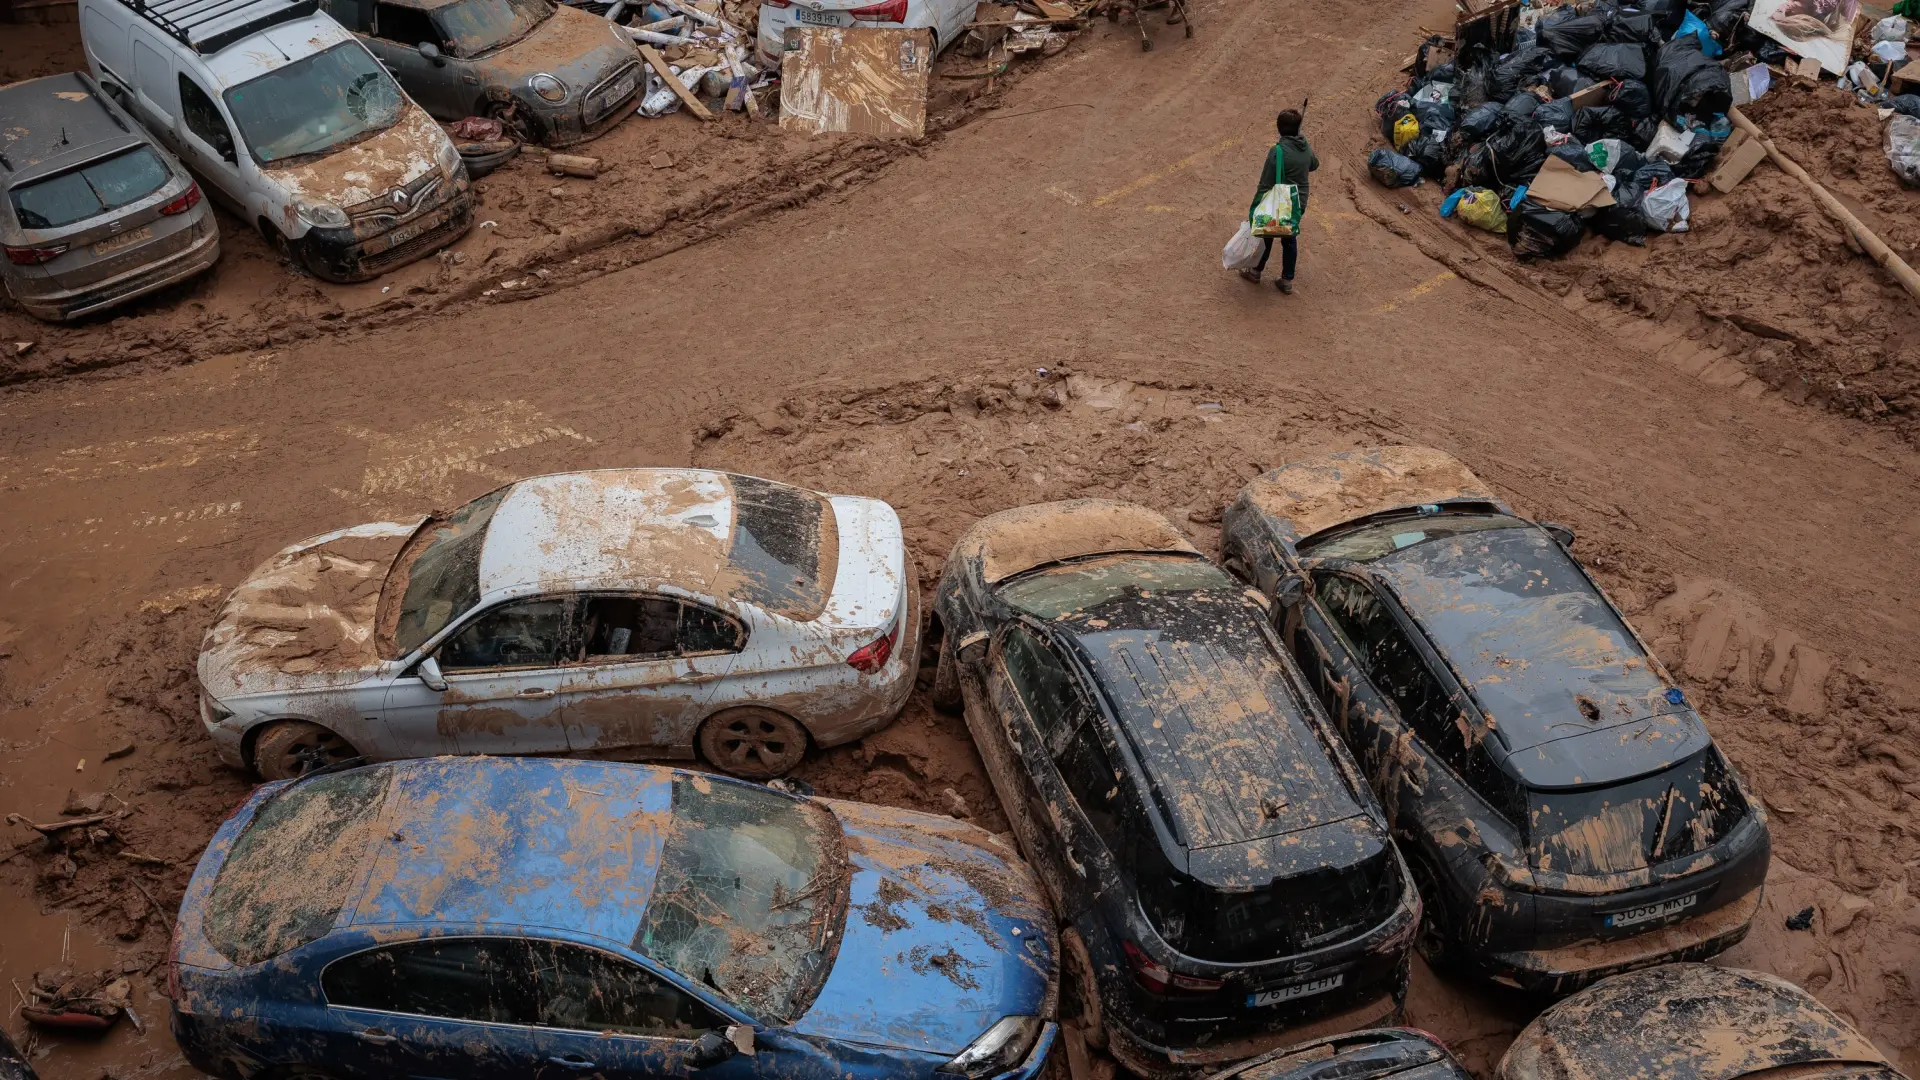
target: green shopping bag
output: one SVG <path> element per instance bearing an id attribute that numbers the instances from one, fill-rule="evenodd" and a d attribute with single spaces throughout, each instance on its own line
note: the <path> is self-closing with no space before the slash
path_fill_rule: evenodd
<path id="1" fill-rule="evenodd" d="M 1297 186 L 1277 181 L 1255 204 L 1250 218 L 1253 235 L 1260 237 L 1288 237 L 1296 234 L 1303 212 L 1303 206 Z M 1276 180 L 1284 176 L 1284 160 L 1283 147 L 1277 143 L 1274 148 Z"/>

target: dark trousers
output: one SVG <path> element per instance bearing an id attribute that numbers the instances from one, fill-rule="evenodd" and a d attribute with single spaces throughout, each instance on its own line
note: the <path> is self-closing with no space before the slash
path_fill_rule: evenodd
<path id="1" fill-rule="evenodd" d="M 1281 277 L 1286 280 L 1294 279 L 1298 255 L 1298 235 L 1279 237 L 1282 248 L 1282 270 Z M 1271 253 L 1275 237 L 1263 237 L 1263 252 L 1255 269 L 1256 274 L 1263 272 Z"/>

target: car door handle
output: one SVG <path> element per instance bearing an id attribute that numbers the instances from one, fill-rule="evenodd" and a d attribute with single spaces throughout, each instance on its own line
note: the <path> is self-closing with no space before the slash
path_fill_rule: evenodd
<path id="1" fill-rule="evenodd" d="M 547 1060 L 551 1063 L 565 1068 L 582 1071 L 596 1068 L 596 1063 L 577 1055 L 570 1054 L 562 1056 L 552 1056 Z"/>
<path id="2" fill-rule="evenodd" d="M 389 1045 L 398 1041 L 397 1037 L 375 1028 L 362 1030 L 354 1032 L 355 1037 L 361 1041 L 377 1045 Z"/>
<path id="3" fill-rule="evenodd" d="M 516 696 L 527 699 L 548 699 L 555 696 L 556 691 L 552 688 L 536 687 L 529 687 L 519 691 Z"/>

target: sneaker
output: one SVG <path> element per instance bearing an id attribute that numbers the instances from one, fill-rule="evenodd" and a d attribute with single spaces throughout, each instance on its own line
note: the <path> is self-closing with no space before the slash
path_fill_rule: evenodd
<path id="1" fill-rule="evenodd" d="M 1281 278 L 1274 281 L 1274 285 L 1282 294 L 1293 294 L 1293 285 L 1290 279 Z"/>
<path id="2" fill-rule="evenodd" d="M 1258 271 L 1247 269 L 1241 269 L 1238 274 L 1245 280 L 1257 284 L 1259 283 L 1261 276 Z"/>

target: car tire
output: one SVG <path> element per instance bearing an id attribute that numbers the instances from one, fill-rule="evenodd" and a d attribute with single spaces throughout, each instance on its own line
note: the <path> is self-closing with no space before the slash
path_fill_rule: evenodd
<path id="1" fill-rule="evenodd" d="M 728 774 L 745 779 L 764 780 L 782 776 L 798 765 L 805 756 L 810 740 L 806 729 L 791 717 L 771 709 L 749 706 L 726 710 L 708 718 L 701 726 L 697 739 L 699 751 L 708 763 Z"/>
<path id="2" fill-rule="evenodd" d="M 1061 1015 L 1063 1020 L 1077 1023 L 1087 1044 L 1096 1049 L 1104 1049 L 1108 1041 L 1103 1020 L 1103 1014 L 1096 973 L 1083 938 L 1075 928 L 1067 927 L 1060 935 L 1061 957 Z"/>
<path id="3" fill-rule="evenodd" d="M 1448 972 L 1459 967 L 1460 950 L 1449 934 L 1447 924 L 1451 921 L 1445 917 L 1437 879 L 1425 862 L 1409 859 L 1408 866 L 1414 884 L 1422 899 L 1423 906 L 1421 923 L 1416 936 L 1415 947 L 1430 968 L 1437 972 Z"/>
<path id="4" fill-rule="evenodd" d="M 932 704 L 936 710 L 949 714 L 961 714 L 964 710 L 964 701 L 956 658 L 953 651 L 951 636 L 943 634 L 939 647 L 935 672 L 929 695 Z"/>
<path id="5" fill-rule="evenodd" d="M 253 741 L 252 756 L 254 769 L 265 781 L 291 780 L 321 767 L 358 757 L 358 752 L 347 740 L 323 726 L 306 721 L 284 720 L 268 724 Z"/>

